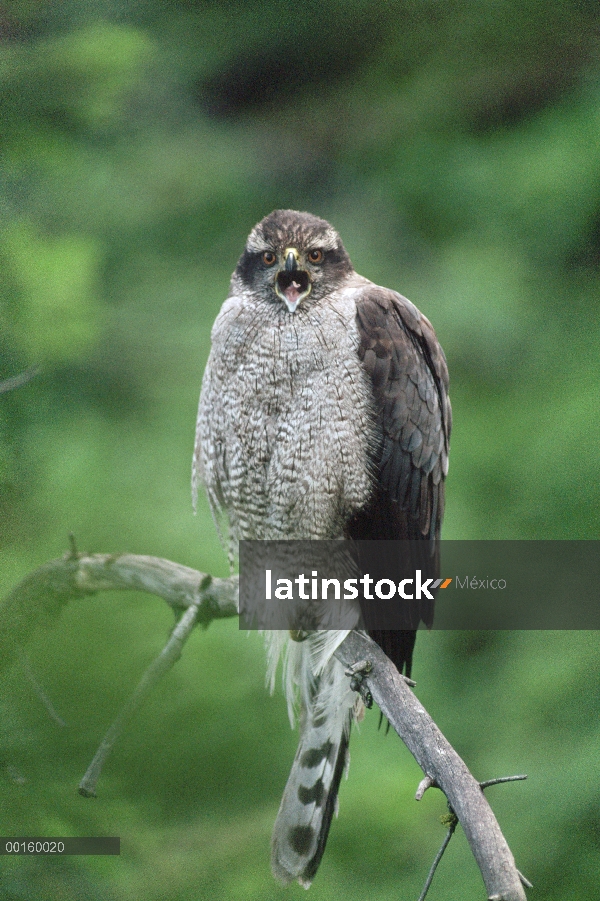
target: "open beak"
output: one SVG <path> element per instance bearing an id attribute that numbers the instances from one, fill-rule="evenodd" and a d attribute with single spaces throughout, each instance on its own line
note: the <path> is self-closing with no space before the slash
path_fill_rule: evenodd
<path id="1" fill-rule="evenodd" d="M 296 248 L 286 248 L 284 253 L 285 261 L 284 267 L 280 269 L 276 277 L 275 286 L 276 292 L 286 305 L 289 312 L 294 313 L 302 299 L 309 295 L 312 286 L 308 273 L 304 270 L 298 268 L 299 254 Z"/>

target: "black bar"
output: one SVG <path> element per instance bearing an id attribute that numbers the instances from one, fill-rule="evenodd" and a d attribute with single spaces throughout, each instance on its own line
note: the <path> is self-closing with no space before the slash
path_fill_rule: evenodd
<path id="1" fill-rule="evenodd" d="M 0 855 L 21 856 L 104 855 L 120 855 L 120 837 L 0 837 Z"/>

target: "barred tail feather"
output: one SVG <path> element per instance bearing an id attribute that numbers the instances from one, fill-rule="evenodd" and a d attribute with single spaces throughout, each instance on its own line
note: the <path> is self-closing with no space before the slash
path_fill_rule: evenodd
<path id="1" fill-rule="evenodd" d="M 325 716 L 314 716 L 307 721 L 284 793 L 273 831 L 271 864 L 275 877 L 284 884 L 295 879 L 306 888 L 310 887 L 323 855 L 333 814 L 337 809 L 337 795 L 342 775 L 348 761 L 348 749 L 351 712 L 346 707 L 344 717 L 336 716 L 333 723 Z"/>

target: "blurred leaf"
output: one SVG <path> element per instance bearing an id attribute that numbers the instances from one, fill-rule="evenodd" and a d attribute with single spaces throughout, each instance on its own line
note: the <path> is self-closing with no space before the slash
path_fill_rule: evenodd
<path id="1" fill-rule="evenodd" d="M 37 235 L 30 226 L 22 222 L 3 234 L 2 250 L 8 272 L 19 293 L 15 331 L 16 339 L 23 347 L 28 357 L 37 362 L 62 362 L 80 359 L 97 340 L 101 321 L 101 309 L 96 291 L 102 254 L 98 243 L 81 235 L 54 237 Z"/>

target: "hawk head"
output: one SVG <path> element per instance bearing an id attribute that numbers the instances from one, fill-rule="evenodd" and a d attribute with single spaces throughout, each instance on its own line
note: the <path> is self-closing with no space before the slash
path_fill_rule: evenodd
<path id="1" fill-rule="evenodd" d="M 259 222 L 251 232 L 234 274 L 239 278 L 245 287 L 268 301 L 285 305 L 290 313 L 294 313 L 300 304 L 312 303 L 330 294 L 353 272 L 353 267 L 339 235 L 328 222 L 308 213 L 289 210 L 276 210 Z"/>

